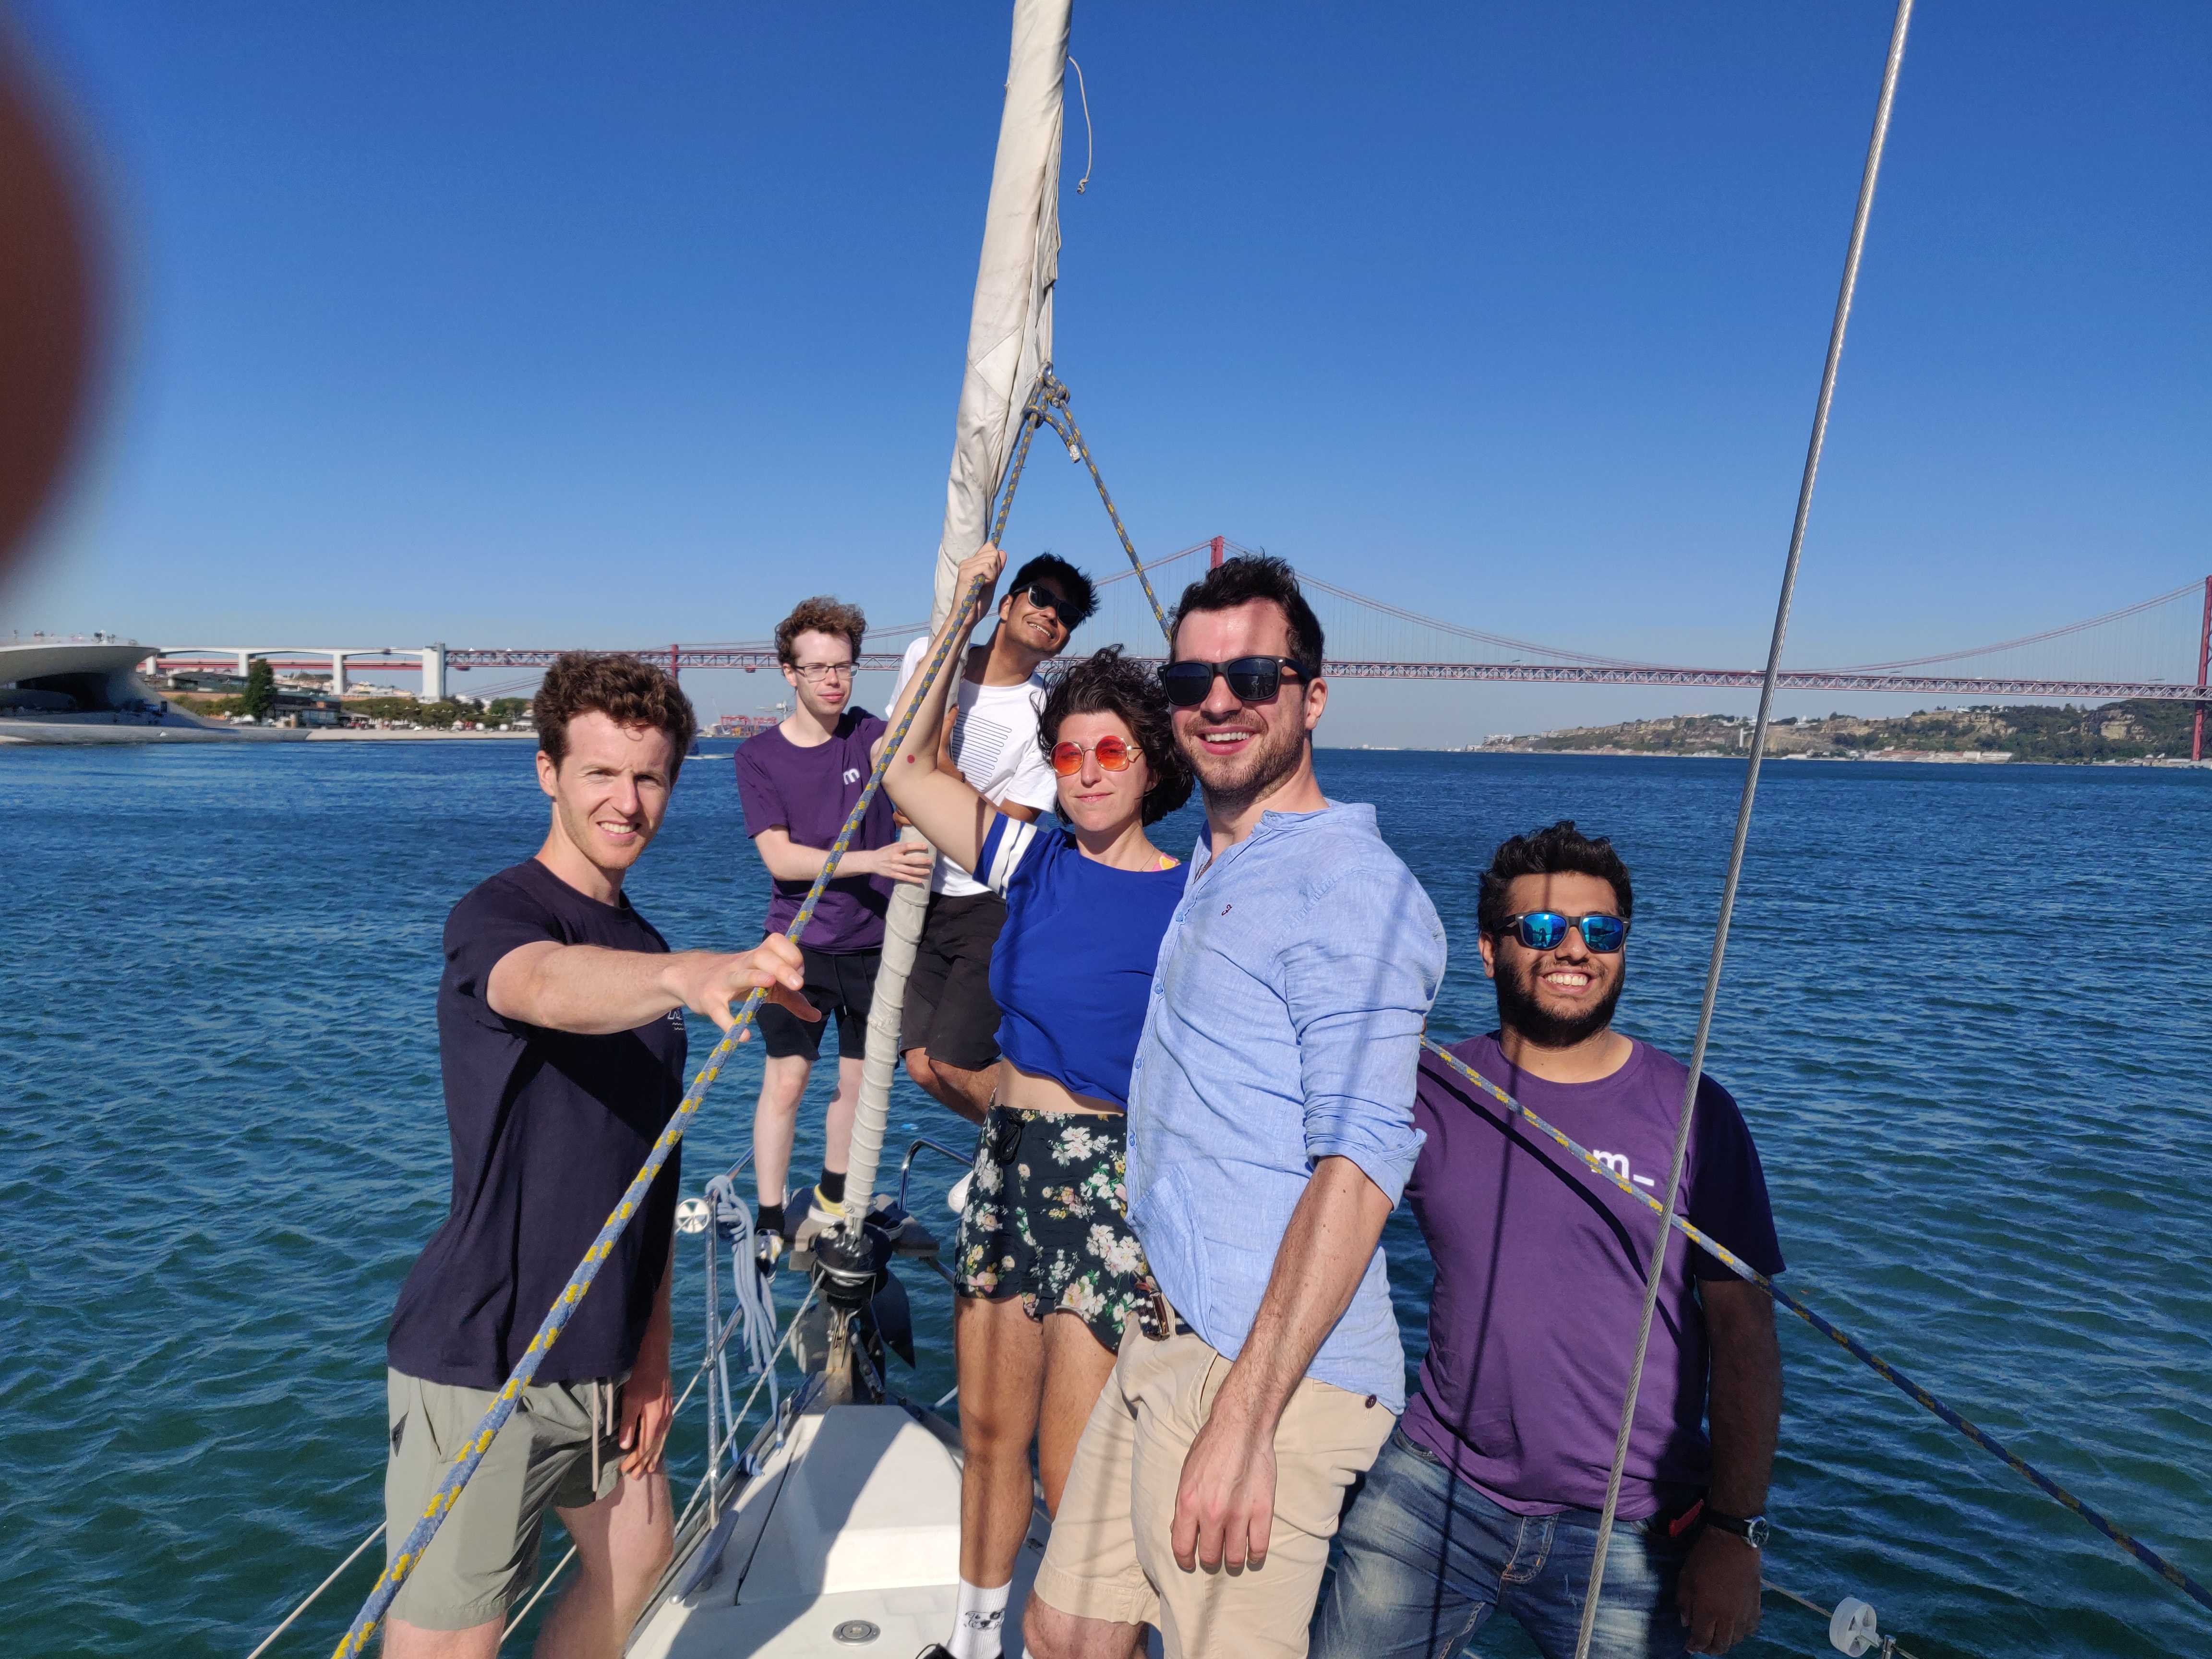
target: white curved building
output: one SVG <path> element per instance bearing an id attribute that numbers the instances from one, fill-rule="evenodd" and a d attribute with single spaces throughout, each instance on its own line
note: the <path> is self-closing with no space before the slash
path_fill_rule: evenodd
<path id="1" fill-rule="evenodd" d="M 170 702 L 140 679 L 137 670 L 154 651 L 137 641 L 98 636 L 0 643 L 0 743 L 73 744 L 191 741 L 296 740 L 306 738 L 306 732 L 236 726 L 207 720 Z"/>

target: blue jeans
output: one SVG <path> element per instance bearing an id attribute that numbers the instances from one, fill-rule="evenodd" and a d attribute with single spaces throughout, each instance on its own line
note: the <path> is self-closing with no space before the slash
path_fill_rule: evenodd
<path id="1" fill-rule="evenodd" d="M 1515 1617 L 1547 1659 L 1571 1659 L 1595 1540 L 1596 1511 L 1578 1509 L 1548 1516 L 1518 1516 L 1492 1502 L 1399 1431 L 1393 1431 L 1340 1530 L 1340 1555 L 1322 1598 L 1311 1650 L 1315 1659 L 1452 1659 L 1495 1611 Z M 1601 1659 L 1675 1659 L 1688 1650 L 1674 1605 L 1675 1583 L 1687 1547 L 1653 1523 L 1617 1523 L 1610 1547 L 1591 1651 Z"/>

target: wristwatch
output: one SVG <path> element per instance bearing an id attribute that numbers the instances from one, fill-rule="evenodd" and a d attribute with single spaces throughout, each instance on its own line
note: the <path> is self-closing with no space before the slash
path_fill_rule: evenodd
<path id="1" fill-rule="evenodd" d="M 1765 1515 L 1741 1518 L 1720 1513 L 1708 1505 L 1703 1510 L 1702 1518 L 1705 1523 L 1740 1537 L 1755 1550 L 1763 1550 L 1768 1542 L 1771 1528 Z"/>

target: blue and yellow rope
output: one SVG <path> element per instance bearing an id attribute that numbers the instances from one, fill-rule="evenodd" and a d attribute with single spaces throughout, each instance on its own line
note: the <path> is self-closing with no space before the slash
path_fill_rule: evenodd
<path id="1" fill-rule="evenodd" d="M 401 1543 L 333 1654 L 333 1659 L 350 1659 L 364 1651 L 371 1636 L 521 1397 L 550 1347 L 561 1334 L 687 1127 L 726 1061 L 754 1020 L 765 992 L 751 991 L 658 1138 L 649 1155 L 552 1305 L 520 1361 L 459 1455 L 451 1462 L 424 1511 Z M 950 633 L 921 671 L 919 692 L 884 741 L 882 753 L 785 937 L 797 941 L 870 807 L 886 769 L 906 737 L 920 703 L 944 666 L 951 639 Z M 978 601 L 983 583 L 978 579 L 960 598 L 955 613 L 963 616 Z M 1006 490 L 1008 506 L 1019 473 L 1016 470 Z"/>
<path id="2" fill-rule="evenodd" d="M 1677 1214 L 1673 1225 L 1739 1277 L 1753 1284 L 1977 1446 L 1992 1455 L 2176 1589 L 2208 1610 L 2212 1610 L 2212 1591 L 2021 1457 L 1923 1387 Z M 1662 1203 L 1479 1073 L 1437 1042 L 1425 1037 L 1423 1046 L 1456 1073 L 1623 1192 L 1652 1211 L 1664 1212 Z"/>

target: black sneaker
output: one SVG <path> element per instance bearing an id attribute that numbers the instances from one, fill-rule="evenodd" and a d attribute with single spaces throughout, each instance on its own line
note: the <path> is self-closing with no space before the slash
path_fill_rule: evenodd
<path id="1" fill-rule="evenodd" d="M 779 1261 L 786 1248 L 786 1243 L 781 1233 L 772 1230 L 756 1233 L 756 1264 L 763 1277 L 772 1276 L 777 1270 Z"/>

